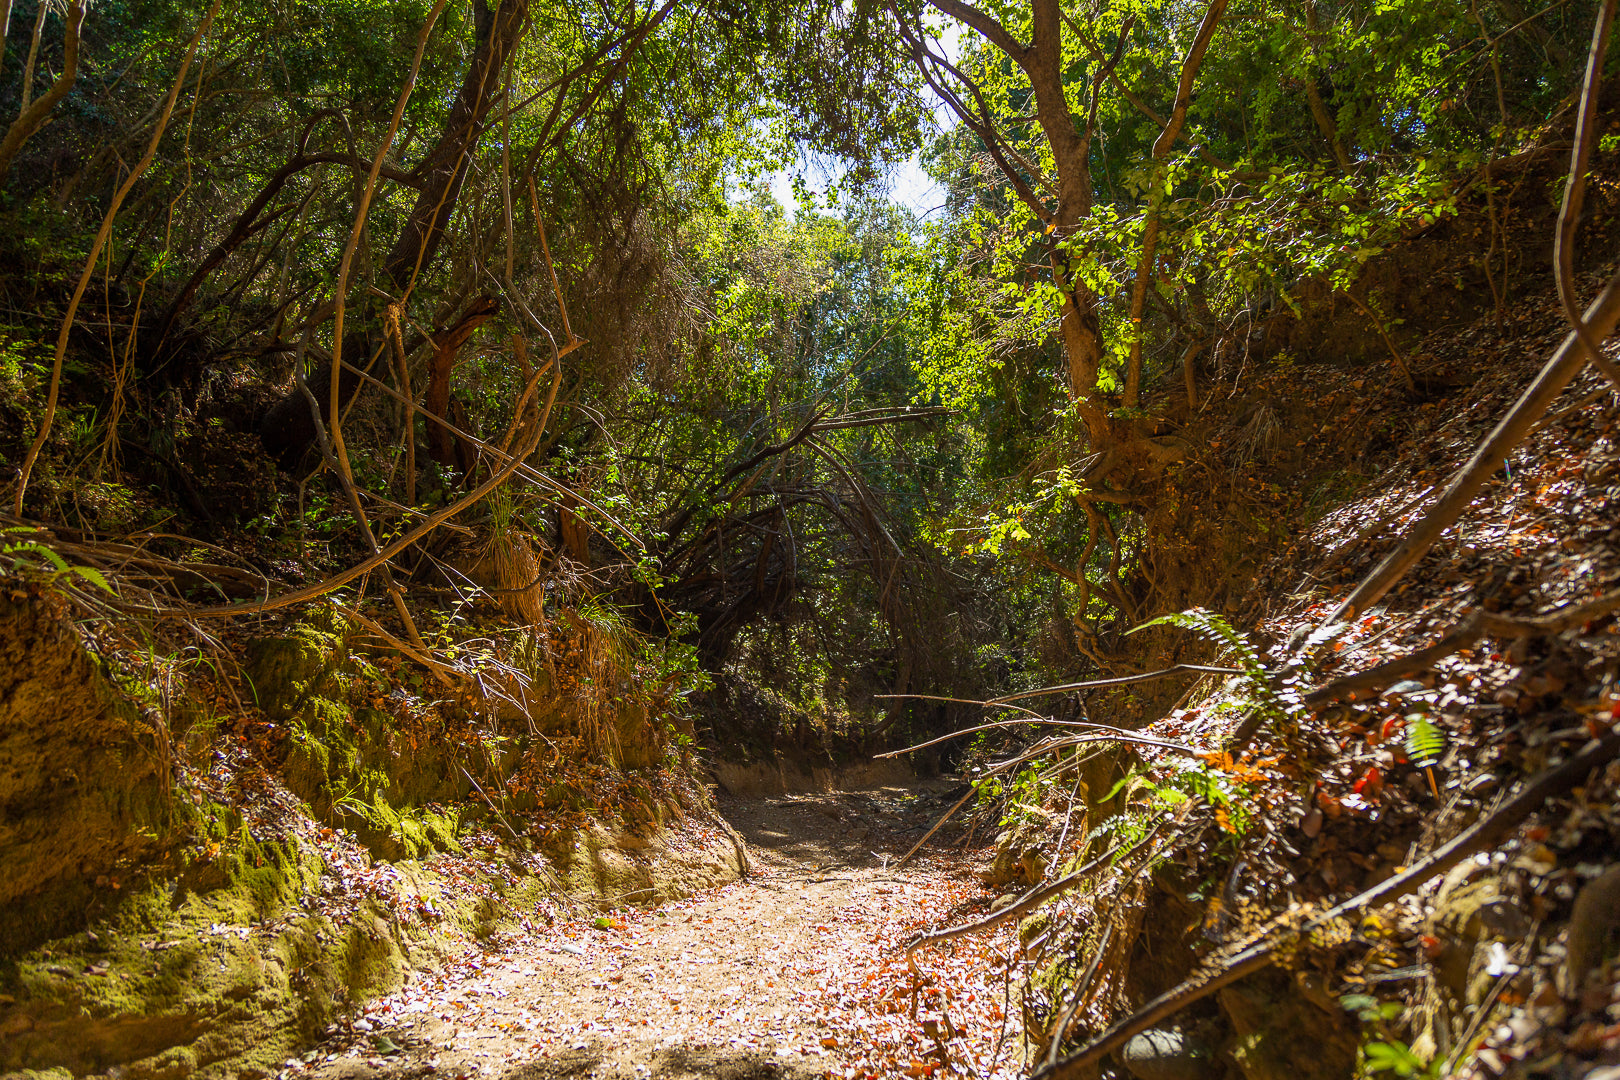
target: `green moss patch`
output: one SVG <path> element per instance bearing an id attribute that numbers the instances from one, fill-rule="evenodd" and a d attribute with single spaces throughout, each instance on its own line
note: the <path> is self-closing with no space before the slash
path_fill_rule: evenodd
<path id="1" fill-rule="evenodd" d="M 167 732 L 155 705 L 100 671 L 71 628 L 35 600 L 0 607 L 0 941 L 0 1072 L 54 1070 L 77 1076 L 118 1068 L 125 1080 L 270 1075 L 347 1011 L 400 985 L 407 969 L 426 966 L 536 911 L 558 886 L 611 903 L 672 898 L 733 879 L 742 867 L 741 847 L 729 837 L 669 844 L 661 830 L 669 813 L 651 781 L 630 784 L 624 822 L 580 829 L 546 848 L 560 872 L 531 852 L 466 853 L 464 835 L 486 811 L 506 829 L 518 798 L 582 810 L 591 802 L 573 785 L 508 793 L 505 784 L 526 754 L 522 736 L 494 743 L 477 730 L 464 742 L 410 729 L 377 705 L 377 673 L 347 651 L 342 628 L 327 615 L 250 645 L 246 657 L 252 696 L 274 731 L 285 732 L 279 776 L 259 776 L 240 799 L 203 787 L 174 790 Z"/>
<path id="2" fill-rule="evenodd" d="M 165 748 L 159 720 L 119 694 L 80 643 L 72 627 L 56 617 L 43 599 L 0 600 L 0 868 L 0 958 L 83 927 L 99 896 L 157 860 L 186 829 L 190 815 L 184 804 L 174 799 L 164 770 Z"/>

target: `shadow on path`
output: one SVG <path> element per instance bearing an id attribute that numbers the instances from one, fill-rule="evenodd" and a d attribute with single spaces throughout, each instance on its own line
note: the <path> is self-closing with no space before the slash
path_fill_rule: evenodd
<path id="1" fill-rule="evenodd" d="M 741 1052 L 698 1045 L 680 1045 L 649 1054 L 647 1066 L 632 1075 L 650 1080 L 683 1080 L 700 1077 L 721 1080 L 805 1080 L 823 1075 L 823 1070 L 800 1061 L 785 1061 L 771 1055 L 752 1051 Z M 615 1070 L 603 1048 L 594 1047 L 571 1051 L 512 1068 L 500 1075 L 500 1080 L 570 1080 L 574 1078 L 612 1076 Z"/>
<path id="2" fill-rule="evenodd" d="M 755 861 L 783 869 L 825 870 L 837 867 L 868 867 L 892 863 L 909 850 L 959 797 L 965 786 L 946 779 L 907 787 L 876 788 L 869 791 L 795 794 L 753 799 L 719 798 L 719 810 L 749 845 Z M 930 843 L 958 836 L 957 830 L 948 828 Z"/>

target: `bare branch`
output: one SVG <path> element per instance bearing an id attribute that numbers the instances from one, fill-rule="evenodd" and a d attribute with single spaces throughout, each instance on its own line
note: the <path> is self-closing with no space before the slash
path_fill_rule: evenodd
<path id="1" fill-rule="evenodd" d="M 485 481 L 458 500 L 441 509 L 373 555 L 325 580 L 250 604 L 224 605 L 194 609 L 187 614 L 194 616 L 229 616 L 275 610 L 324 596 L 395 557 L 424 538 L 452 517 L 474 505 L 507 481 L 539 443 L 551 413 L 561 379 L 560 365 L 554 360 L 536 371 L 520 397 L 514 411 L 513 426 L 521 425 L 540 377 L 550 369 L 553 374 L 553 383 L 545 405 L 531 431 L 504 466 L 493 471 Z"/>
<path id="2" fill-rule="evenodd" d="M 915 951 L 922 947 L 989 929 L 1023 915 L 1063 892 L 1084 882 L 1088 876 L 1113 858 L 1119 849 L 1114 848 L 1062 878 L 1030 890 L 1011 904 L 980 920 L 921 935 L 906 946 L 908 962 Z M 1118 861 L 1127 861 L 1150 844 L 1162 829 L 1167 820 L 1162 817 L 1152 830 Z"/>
<path id="3" fill-rule="evenodd" d="M 324 404 L 329 416 L 328 425 L 333 465 L 346 487 L 352 485 L 352 474 L 342 433 L 341 416 L 344 404 L 340 390 L 344 323 L 351 266 L 376 188 L 382 164 L 392 144 L 407 104 L 414 90 L 430 34 L 449 0 L 437 0 L 420 32 L 410 71 L 399 95 L 387 129 L 379 145 L 364 189 L 359 199 L 351 232 L 340 262 L 336 284 L 333 337 L 333 361 L 330 366 L 328 395 Z M 311 397 L 312 404 L 318 414 L 322 403 Z"/>
<path id="4" fill-rule="evenodd" d="M 1584 198 L 1587 168 L 1594 138 L 1596 115 L 1609 30 L 1616 6 L 1615 0 L 1604 0 L 1595 23 L 1585 82 L 1579 108 L 1570 171 L 1557 223 L 1555 238 L 1555 273 L 1558 292 L 1565 314 L 1589 360 L 1620 388 L 1620 373 L 1603 356 L 1581 319 L 1574 283 L 1574 242 Z"/>
<path id="5" fill-rule="evenodd" d="M 1366 671 L 1336 679 L 1307 694 L 1303 703 L 1314 707 L 1358 692 L 1387 686 L 1408 675 L 1427 670 L 1440 660 L 1487 636 L 1509 639 L 1556 634 L 1598 619 L 1620 608 L 1620 590 L 1614 590 L 1598 597 L 1531 618 L 1517 619 L 1479 610 L 1467 616 L 1432 645 L 1378 665 Z"/>
<path id="6" fill-rule="evenodd" d="M 1152 148 L 1153 157 L 1162 159 L 1167 156 L 1184 125 L 1197 75 L 1204 56 L 1227 6 L 1228 0 L 1211 0 L 1191 47 L 1181 67 L 1176 98 L 1169 118 Z"/>
<path id="7" fill-rule="evenodd" d="M 1480 444 L 1468 462 L 1455 475 L 1436 504 L 1394 550 L 1390 552 L 1324 621 L 1325 626 L 1367 609 L 1385 595 L 1467 509 L 1488 480 L 1499 471 L 1509 455 L 1587 363 L 1587 353 L 1572 330 L 1527 389 Z M 1620 272 L 1615 274 L 1585 313 L 1584 323 L 1596 341 L 1607 337 L 1620 322 Z"/>
<path id="8" fill-rule="evenodd" d="M 78 309 L 102 252 L 110 238 L 114 222 L 128 194 L 152 162 L 200 42 L 212 25 L 222 0 L 214 0 L 190 42 L 179 71 L 164 101 L 160 117 L 144 155 L 131 170 L 115 193 L 105 214 L 63 318 L 57 341 L 46 404 L 36 436 L 29 449 L 20 472 L 13 503 L 13 514 L 20 517 L 31 472 L 49 436 L 58 404 L 66 351 Z M 0 180 L 10 160 L 0 152 Z M 75 0 L 78 21 L 82 21 L 83 12 L 81 0 Z M 70 18 L 75 42 L 77 38 L 76 22 Z"/>
<path id="9" fill-rule="evenodd" d="M 63 69 L 48 91 L 30 103 L 25 89 L 22 109 L 0 141 L 0 185 L 6 180 L 14 158 L 25 142 L 36 133 L 52 110 L 71 89 L 76 81 L 82 25 L 85 15 L 85 0 L 72 0 L 67 11 L 63 48 Z M 40 3 L 40 18 L 42 23 L 48 5 Z M 31 52 L 28 78 L 31 82 L 33 56 Z"/>
<path id="10" fill-rule="evenodd" d="M 1157 170 L 1170 152 L 1184 125 L 1197 75 L 1205 54 L 1229 0 L 1210 0 L 1194 40 L 1181 66 L 1176 96 L 1170 115 L 1152 148 L 1152 158 L 1156 164 L 1155 182 L 1146 216 L 1141 254 L 1134 278 L 1130 315 L 1132 338 L 1123 398 L 1124 406 L 1132 408 L 1139 406 L 1142 361 L 1143 325 L 1146 297 L 1152 276 L 1160 223 L 1159 217 L 1164 196 L 1164 184 Z"/>
<path id="11" fill-rule="evenodd" d="M 989 105 L 977 83 L 946 59 L 933 53 L 920 38 L 910 38 L 913 55 L 928 85 L 946 104 L 962 123 L 978 137 L 997 166 L 1020 199 L 1038 220 L 1050 225 L 1054 215 L 1009 159 L 1009 154 L 1017 155 L 996 129 Z M 936 76 L 933 67 L 945 70 L 968 91 L 977 106 L 977 112 L 969 108 L 959 95 Z M 902 34 L 910 37 L 908 29 L 902 28 Z"/>
<path id="12" fill-rule="evenodd" d="M 1029 50 L 992 16 L 978 8 L 961 0 L 928 0 L 933 8 L 969 26 L 1007 55 L 1022 66 L 1022 58 Z"/>

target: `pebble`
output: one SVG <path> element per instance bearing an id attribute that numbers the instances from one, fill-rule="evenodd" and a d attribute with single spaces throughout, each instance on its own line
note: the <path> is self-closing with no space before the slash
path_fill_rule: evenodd
<path id="1" fill-rule="evenodd" d="M 1312 807 L 1303 817 L 1299 824 L 1300 831 L 1308 838 L 1315 839 L 1321 831 L 1323 823 L 1323 813 L 1318 807 Z"/>

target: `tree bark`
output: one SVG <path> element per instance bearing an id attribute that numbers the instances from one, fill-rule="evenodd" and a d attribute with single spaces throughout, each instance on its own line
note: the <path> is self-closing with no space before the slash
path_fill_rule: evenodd
<path id="1" fill-rule="evenodd" d="M 381 265 L 384 280 L 396 290 L 395 300 L 404 303 L 419 274 L 433 263 L 458 200 L 485 118 L 502 91 L 502 72 L 520 40 L 527 14 L 527 0 L 501 0 L 493 14 L 486 0 L 475 0 L 474 11 L 477 44 L 472 62 L 434 146 L 413 173 L 421 185 L 412 212 Z M 268 451 L 286 467 L 296 463 L 313 443 L 316 433 L 308 404 L 296 391 L 272 406 L 261 423 L 260 436 Z M 341 343 L 345 357 L 370 357 L 374 350 L 372 339 L 381 325 L 370 315 Z M 322 367 L 309 380 L 323 411 L 330 407 L 330 367 Z M 361 376 L 344 367 L 337 382 L 340 402 L 347 403 L 361 387 Z M 367 302 L 366 310 L 374 313 L 375 303 Z"/>
<path id="2" fill-rule="evenodd" d="M 433 417 L 449 417 L 451 377 L 458 360 L 460 351 L 473 332 L 499 310 L 499 304 L 489 296 L 476 300 L 451 328 L 435 335 L 433 341 L 435 352 L 430 368 L 423 406 L 427 413 L 429 453 L 433 460 L 445 468 L 462 467 L 457 456 L 456 435 Z"/>
<path id="3" fill-rule="evenodd" d="M 571 494 L 564 494 L 559 512 L 559 537 L 563 550 L 586 570 L 591 567 L 591 554 L 589 544 L 590 529 L 587 523 L 578 513 L 579 500 Z"/>
<path id="4" fill-rule="evenodd" d="M 1351 166 L 1351 161 L 1340 137 L 1336 121 L 1325 105 L 1315 78 L 1308 77 L 1305 81 L 1304 90 L 1310 112 L 1320 133 L 1328 144 L 1337 165 L 1341 171 L 1348 171 Z M 1314 52 L 1320 30 L 1315 0 L 1306 0 L 1305 9 L 1308 47 Z"/>
<path id="5" fill-rule="evenodd" d="M 1340 138 L 1335 120 L 1327 109 L 1315 81 L 1308 79 L 1304 85 L 1304 90 L 1310 112 L 1321 135 L 1328 144 L 1338 168 L 1342 171 L 1348 171 L 1352 165 Z"/>
<path id="6" fill-rule="evenodd" d="M 1090 119 L 1079 129 L 1069 108 L 1064 81 L 1061 8 L 1058 0 L 1031 0 L 1032 42 L 1020 64 L 1032 84 L 1038 123 L 1052 150 L 1057 181 L 1057 202 L 1053 234 L 1054 241 L 1068 237 L 1093 208 L 1093 187 L 1089 169 Z M 1068 388 L 1095 445 L 1107 444 L 1111 435 L 1105 409 L 1095 399 L 1103 352 L 1101 326 L 1094 291 L 1068 273 L 1055 251 L 1051 261 L 1055 282 L 1063 297 L 1062 332 L 1067 362 Z"/>

